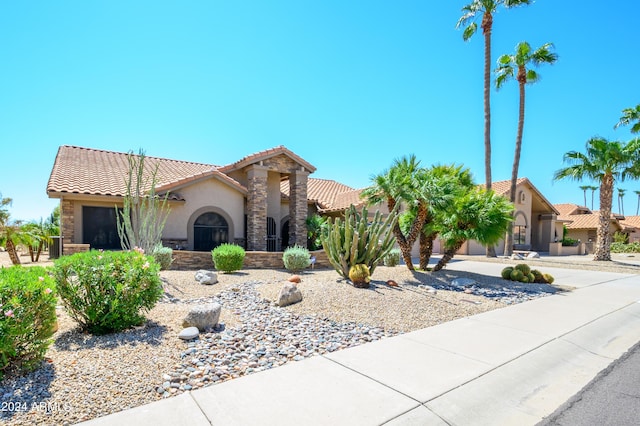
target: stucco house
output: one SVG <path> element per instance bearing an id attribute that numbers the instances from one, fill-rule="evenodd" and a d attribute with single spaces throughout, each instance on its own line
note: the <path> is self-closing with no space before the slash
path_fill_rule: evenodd
<path id="1" fill-rule="evenodd" d="M 586 207 L 573 204 L 568 203 L 564 204 L 556 204 L 555 207 L 560 213 L 559 219 L 563 222 L 567 229 L 568 238 L 579 240 L 587 244 L 588 251 L 592 251 L 588 244 L 597 242 L 597 230 L 599 223 L 599 211 L 593 211 Z M 630 216 L 626 217 L 618 214 L 612 213 L 610 219 L 610 226 L 609 233 L 612 238 L 616 231 L 629 234 L 629 242 L 640 240 L 640 234 L 637 232 L 640 225 L 640 217 L 636 216 Z"/>
<path id="2" fill-rule="evenodd" d="M 545 252 L 552 252 L 551 244 L 562 238 L 562 223 L 557 221 L 558 211 L 533 184 L 527 177 L 517 179 L 516 189 L 515 212 L 513 225 L 514 231 L 514 250 Z M 486 248 L 476 241 L 468 241 L 458 252 L 459 254 L 476 255 L 485 254 Z M 509 198 L 510 180 L 492 182 L 492 190 L 497 194 Z M 496 247 L 496 255 L 504 255 L 504 239 Z"/>
<path id="3" fill-rule="evenodd" d="M 297 244 L 307 246 L 307 237 L 305 219 L 314 212 L 329 215 L 342 211 L 352 203 L 359 203 L 359 191 L 335 181 L 309 177 L 317 168 L 282 145 L 274 148 L 249 155 L 231 164 L 217 165 L 159 158 L 146 156 L 144 164 L 157 169 L 157 194 L 168 194 L 171 210 L 162 235 L 163 243 L 170 247 L 196 251 L 208 251 L 225 242 L 240 244 L 250 251 L 278 251 L 289 245 Z M 128 154 L 73 146 L 61 146 L 56 156 L 47 187 L 48 197 L 60 199 L 61 213 L 61 230 L 65 245 L 82 244 L 98 249 L 120 249 L 120 242 L 116 225 L 116 206 L 122 206 L 126 188 L 125 180 L 129 169 Z"/>

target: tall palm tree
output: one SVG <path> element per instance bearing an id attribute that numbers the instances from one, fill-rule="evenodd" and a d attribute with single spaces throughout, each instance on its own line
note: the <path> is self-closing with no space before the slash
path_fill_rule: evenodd
<path id="1" fill-rule="evenodd" d="M 584 206 L 587 207 L 587 198 L 586 191 L 592 187 L 589 185 L 583 185 L 578 187 L 582 190 L 583 190 L 584 198 Z"/>
<path id="2" fill-rule="evenodd" d="M 484 116 L 484 140 L 485 162 L 485 185 L 486 189 L 490 190 L 492 185 L 491 164 L 491 120 L 490 97 L 491 75 L 491 39 L 493 23 L 493 16 L 501 5 L 508 9 L 509 8 L 530 4 L 533 0 L 473 0 L 462 8 L 463 15 L 459 19 L 455 28 L 464 28 L 463 33 L 463 40 L 468 41 L 477 31 L 478 27 L 477 20 L 480 19 L 484 40 L 484 83 L 483 94 Z M 487 256 L 495 257 L 495 251 L 492 245 L 487 247 Z"/>
<path id="3" fill-rule="evenodd" d="M 633 192 L 637 195 L 638 199 L 637 201 L 638 201 L 636 213 L 636 217 L 639 214 L 640 210 L 640 190 L 636 190 Z"/>
<path id="4" fill-rule="evenodd" d="M 624 205 L 623 203 L 624 197 L 626 190 L 621 188 L 619 188 L 617 189 L 618 193 L 618 207 L 619 213 L 623 215 L 624 217 Z"/>
<path id="5" fill-rule="evenodd" d="M 626 108 L 622 110 L 622 115 L 619 120 L 619 122 L 613 128 L 617 128 L 621 126 L 626 125 L 632 124 L 631 131 L 633 133 L 640 133 L 640 103 L 634 108 Z"/>
<path id="6" fill-rule="evenodd" d="M 416 209 L 416 215 L 406 234 L 402 231 L 397 220 L 392 229 L 406 265 L 409 270 L 414 270 L 411 254 L 412 247 L 418 237 L 427 217 L 428 212 L 427 201 L 423 196 L 424 191 L 420 188 L 425 184 L 425 174 L 414 154 L 410 156 L 395 160 L 391 168 L 371 178 L 373 185 L 363 191 L 362 196 L 371 205 L 382 203 L 386 203 L 389 211 L 393 211 L 399 205 L 408 206 Z"/>
<path id="7" fill-rule="evenodd" d="M 521 151 L 525 114 L 525 86 L 539 81 L 540 76 L 530 65 L 537 67 L 541 64 L 554 64 L 559 56 L 551 50 L 555 48 L 552 43 L 546 43 L 534 51 L 527 42 L 520 42 L 516 46 L 514 55 L 504 54 L 498 58 L 498 67 L 495 71 L 496 75 L 496 86 L 498 90 L 507 82 L 513 79 L 517 80 L 519 87 L 519 110 L 518 123 L 513 162 L 509 196 L 510 202 L 515 203 L 516 189 Z M 505 240 L 505 255 L 511 255 L 513 247 L 513 228 L 509 227 Z M 586 204 L 586 189 L 585 191 L 585 206 Z"/>
<path id="8" fill-rule="evenodd" d="M 595 191 L 599 188 L 596 186 L 589 186 L 589 188 L 591 191 L 591 210 L 595 209 L 594 208 L 594 195 Z"/>
<path id="9" fill-rule="evenodd" d="M 577 181 L 587 178 L 600 182 L 600 208 L 596 247 L 593 260 L 611 261 L 610 246 L 611 242 L 610 227 L 612 201 L 614 185 L 616 180 L 623 181 L 628 178 L 637 180 L 640 176 L 640 139 L 635 139 L 627 143 L 612 141 L 599 137 L 593 137 L 586 142 L 586 153 L 573 151 L 567 152 L 564 156 L 565 163 L 570 163 L 567 167 L 557 170 L 554 175 L 554 180 L 569 178 Z"/>
<path id="10" fill-rule="evenodd" d="M 434 267 L 433 272 L 439 271 L 449 262 L 464 243 L 469 240 L 475 240 L 485 245 L 496 244 L 504 235 L 512 220 L 513 204 L 501 196 L 497 195 L 493 192 L 474 188 L 462 197 L 457 198 L 455 208 L 444 218 L 443 229 L 440 236 L 444 241 L 444 253 L 438 264 Z"/>

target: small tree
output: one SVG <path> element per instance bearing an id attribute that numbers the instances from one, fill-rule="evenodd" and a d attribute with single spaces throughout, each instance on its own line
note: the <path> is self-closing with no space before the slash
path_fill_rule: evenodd
<path id="1" fill-rule="evenodd" d="M 0 193 L 0 244 L 4 245 L 11 260 L 13 265 L 18 265 L 21 263 L 17 251 L 16 245 L 22 242 L 22 236 L 20 230 L 21 221 L 11 221 L 8 208 L 12 202 L 12 198 L 3 198 Z"/>
<path id="2" fill-rule="evenodd" d="M 126 189 L 121 212 L 116 208 L 118 233 L 120 237 L 122 248 L 128 250 L 138 247 L 146 253 L 151 253 L 154 248 L 161 243 L 161 235 L 170 210 L 168 203 L 168 193 L 162 198 L 156 194 L 158 165 L 150 171 L 145 165 L 145 154 L 141 149 L 138 156 L 129 151 L 128 155 L 129 169 L 126 181 Z"/>

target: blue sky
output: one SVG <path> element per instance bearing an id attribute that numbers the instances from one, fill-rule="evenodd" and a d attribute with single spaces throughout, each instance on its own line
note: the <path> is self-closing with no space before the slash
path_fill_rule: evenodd
<path id="1" fill-rule="evenodd" d="M 4 2 L 0 8 L 0 135 L 1 152 L 0 193 L 13 199 L 12 218 L 27 220 L 48 216 L 58 200 L 47 199 L 46 185 L 59 145 L 72 145 L 125 152 L 142 148 L 148 155 L 223 165 L 252 153 L 282 144 L 318 167 L 312 177 L 335 179 L 353 187 L 368 186 L 371 176 L 388 168 L 395 158 L 415 154 L 422 164 L 455 163 L 469 167 L 479 183 L 484 181 L 482 85 L 483 47 L 481 33 L 465 44 L 455 25 L 465 1 L 183 1 L 54 1 Z M 583 149 L 587 139 L 595 135 L 626 141 L 632 139 L 628 129 L 613 130 L 622 109 L 639 103 L 637 36 L 638 1 L 539 0 L 527 7 L 501 11 L 494 17 L 493 58 L 513 51 L 516 43 L 526 40 L 535 47 L 552 41 L 560 58 L 556 65 L 540 67 L 541 82 L 527 88 L 527 107 L 520 176 L 527 176 L 550 201 L 584 203 L 578 182 L 552 182 L 553 172 L 561 167 L 564 152 Z M 492 91 L 493 181 L 510 179 L 517 120 L 518 91 L 514 82 L 498 92 Z M 625 211 L 635 213 L 639 182 L 625 182 Z"/>

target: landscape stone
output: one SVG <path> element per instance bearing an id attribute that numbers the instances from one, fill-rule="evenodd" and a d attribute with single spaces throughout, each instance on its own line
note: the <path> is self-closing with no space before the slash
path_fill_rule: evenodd
<path id="1" fill-rule="evenodd" d="M 532 258 L 540 258 L 540 257 L 539 253 L 533 251 L 529 253 L 528 254 L 526 257 L 531 259 Z"/>
<path id="2" fill-rule="evenodd" d="M 178 337 L 181 339 L 186 340 L 190 340 L 198 337 L 199 335 L 199 331 L 197 327 L 186 327 L 188 328 L 184 328 L 179 334 Z"/>
<path id="3" fill-rule="evenodd" d="M 386 284 L 392 287 L 397 287 L 398 285 L 396 281 L 390 279 L 386 281 Z"/>
<path id="4" fill-rule="evenodd" d="M 457 278 L 452 281 L 452 285 L 458 287 L 464 287 L 476 284 L 477 282 L 474 280 L 470 278 Z"/>
<path id="5" fill-rule="evenodd" d="M 292 275 L 288 280 L 289 282 L 296 283 L 300 283 L 301 281 L 301 279 L 299 275 Z"/>
<path id="6" fill-rule="evenodd" d="M 524 260 L 524 257 L 521 255 L 517 253 L 513 253 L 511 256 L 511 259 L 514 260 Z"/>
<path id="7" fill-rule="evenodd" d="M 204 285 L 209 285 L 216 284 L 218 281 L 216 272 L 207 270 L 200 270 L 195 273 L 195 280 Z"/>
<path id="8" fill-rule="evenodd" d="M 221 311 L 221 305 L 217 303 L 209 303 L 194 306 L 187 314 L 182 323 L 183 327 L 195 327 L 200 331 L 206 331 L 209 329 L 213 329 L 218 323 Z"/>
<path id="9" fill-rule="evenodd" d="M 287 306 L 302 301 L 302 294 L 295 284 L 287 282 L 289 283 L 285 283 L 278 296 L 277 305 L 281 307 Z"/>

